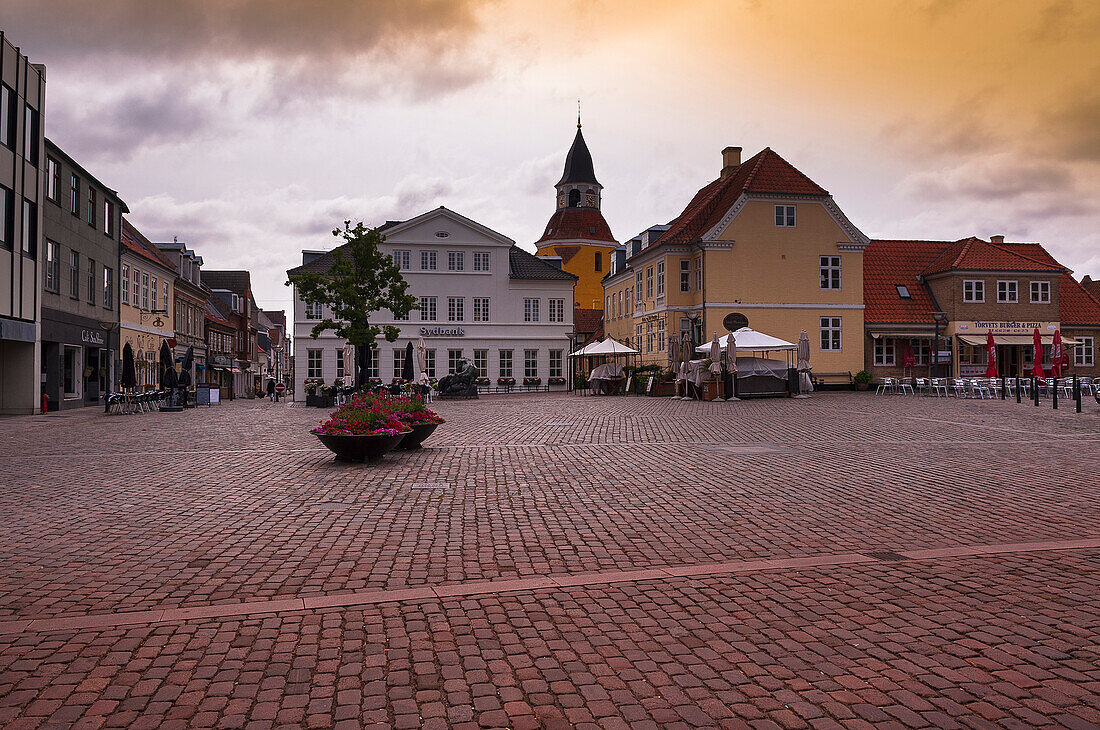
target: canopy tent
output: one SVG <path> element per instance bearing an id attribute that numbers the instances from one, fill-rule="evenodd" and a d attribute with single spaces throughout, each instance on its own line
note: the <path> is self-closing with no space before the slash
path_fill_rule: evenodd
<path id="1" fill-rule="evenodd" d="M 767 351 L 797 351 L 797 345 L 793 343 L 744 327 L 732 333 L 735 339 L 737 350 L 744 351 L 760 352 Z M 696 348 L 696 352 L 705 353 L 709 352 L 711 344 L 709 343 Z M 720 347 L 725 347 L 729 336 L 728 334 L 718 339 Z"/>
<path id="2" fill-rule="evenodd" d="M 638 354 L 638 351 L 627 346 L 609 337 L 601 342 L 592 344 L 576 352 L 571 354 L 571 356 L 607 356 L 630 355 Z"/>

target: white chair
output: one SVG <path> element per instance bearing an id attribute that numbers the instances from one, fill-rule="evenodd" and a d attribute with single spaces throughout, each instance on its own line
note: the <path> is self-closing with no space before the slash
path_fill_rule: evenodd
<path id="1" fill-rule="evenodd" d="M 904 377 L 898 383 L 898 390 L 901 394 L 905 394 L 907 392 L 911 395 L 915 395 L 915 391 L 913 386 L 911 377 Z"/>
<path id="2" fill-rule="evenodd" d="M 959 398 L 963 398 L 967 397 L 967 384 L 963 379 L 955 378 L 952 382 L 952 390 L 955 397 Z"/>
<path id="3" fill-rule="evenodd" d="M 929 388 L 929 383 L 927 379 L 919 377 L 915 379 L 914 386 L 915 391 L 921 395 L 927 395 Z"/>
<path id="4" fill-rule="evenodd" d="M 1082 395 L 1095 396 L 1095 387 L 1093 378 L 1089 377 L 1080 377 L 1078 381 Z"/>
<path id="5" fill-rule="evenodd" d="M 894 391 L 895 385 L 895 379 L 890 377 L 883 377 L 876 391 L 876 395 L 880 395 Z"/>
<path id="6" fill-rule="evenodd" d="M 945 379 L 941 378 L 932 378 L 931 383 L 932 391 L 934 396 L 939 397 L 941 391 L 944 398 L 948 397 L 948 387 Z"/>

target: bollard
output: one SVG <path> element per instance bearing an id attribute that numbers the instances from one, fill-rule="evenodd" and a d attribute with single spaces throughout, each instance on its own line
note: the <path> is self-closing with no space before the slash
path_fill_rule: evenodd
<path id="1" fill-rule="evenodd" d="M 1016 399 L 1017 405 L 1021 403 L 1020 377 L 1017 375 L 1015 379 L 1015 387 Z"/>
<path id="2" fill-rule="evenodd" d="M 1073 392 L 1075 403 L 1075 409 L 1076 413 L 1081 413 L 1082 409 L 1081 390 L 1079 381 L 1076 373 L 1073 374 Z"/>
<path id="3" fill-rule="evenodd" d="M 1039 398 L 1038 385 L 1037 378 L 1033 375 L 1031 379 L 1032 383 L 1032 392 L 1034 400 L 1034 406 L 1037 407 L 1039 406 Z"/>
<path id="4" fill-rule="evenodd" d="M 1058 378 L 1052 378 L 1053 388 L 1053 395 L 1052 399 L 1053 405 L 1053 409 L 1056 410 L 1058 409 Z"/>

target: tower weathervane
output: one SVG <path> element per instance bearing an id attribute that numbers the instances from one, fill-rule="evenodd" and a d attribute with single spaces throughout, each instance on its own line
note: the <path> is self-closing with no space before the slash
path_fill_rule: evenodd
<path id="1" fill-rule="evenodd" d="M 582 125 L 581 124 L 581 101 L 582 100 L 578 99 L 578 120 L 577 125 L 578 129 L 580 129 Z"/>

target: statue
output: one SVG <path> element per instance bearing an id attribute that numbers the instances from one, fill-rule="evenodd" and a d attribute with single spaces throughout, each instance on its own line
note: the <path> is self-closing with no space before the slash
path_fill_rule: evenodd
<path id="1" fill-rule="evenodd" d="M 441 378 L 438 383 L 438 391 L 442 397 L 477 397 L 476 379 L 480 376 L 480 372 L 469 359 L 463 358 L 459 363 L 458 372 Z"/>

